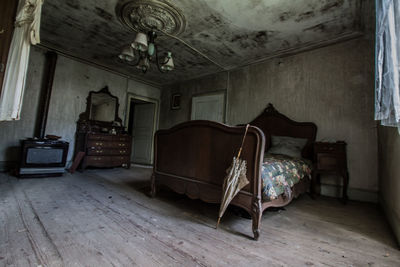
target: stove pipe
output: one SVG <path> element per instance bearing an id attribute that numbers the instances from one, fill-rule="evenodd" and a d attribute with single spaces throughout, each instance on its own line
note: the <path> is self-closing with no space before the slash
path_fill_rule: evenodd
<path id="1" fill-rule="evenodd" d="M 37 117 L 37 124 L 35 130 L 35 136 L 44 140 L 50 101 L 51 95 L 54 77 L 56 67 L 57 59 L 57 54 L 51 50 L 46 53 L 46 60 L 44 73 L 43 78 L 43 84 L 41 92 Z"/>

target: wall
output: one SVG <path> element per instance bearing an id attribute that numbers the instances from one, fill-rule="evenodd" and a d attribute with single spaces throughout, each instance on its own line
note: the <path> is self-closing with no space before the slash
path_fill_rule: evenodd
<path id="1" fill-rule="evenodd" d="M 384 209 L 388 219 L 396 236 L 400 245 L 400 164 L 399 166 L 400 158 L 400 134 L 396 128 L 379 126 L 379 141 L 380 185 L 380 202 Z"/>
<path id="2" fill-rule="evenodd" d="M 262 112 L 268 103 L 272 103 L 282 113 L 297 121 L 311 121 L 316 123 L 318 127 L 318 133 L 317 140 L 345 140 L 348 145 L 348 161 L 350 177 L 350 187 L 349 192 L 350 198 L 371 201 L 377 201 L 378 180 L 377 176 L 377 135 L 376 124 L 373 119 L 374 106 L 373 69 L 374 50 L 371 43 L 361 38 L 287 57 L 272 59 L 262 63 L 231 71 L 229 81 L 227 113 L 227 123 L 233 125 L 249 122 Z M 206 91 L 212 88 L 226 88 L 226 73 L 167 87 L 161 98 L 166 102 L 163 106 L 162 113 L 165 118 L 161 126 L 167 128 L 174 124 L 188 119 L 190 115 L 190 101 L 194 88 L 198 91 Z M 322 182 L 327 185 L 322 188 L 324 195 L 336 195 L 340 192 L 337 187 L 332 185 L 337 184 L 336 177 L 325 177 Z M 171 111 L 168 106 L 170 95 L 174 92 L 182 92 L 182 109 L 177 111 Z"/>
<path id="3" fill-rule="evenodd" d="M 40 95 L 40 91 L 42 87 L 42 80 L 44 69 L 44 64 L 45 58 L 42 50 L 32 48 L 30 58 L 26 81 L 26 86 L 24 94 L 24 100 L 21 112 L 21 119 L 17 121 L 0 122 L 0 170 L 8 168 L 8 166 L 12 167 L 19 158 L 20 150 L 19 151 L 20 140 L 30 137 L 33 137 L 35 129 L 36 118 L 38 111 L 38 104 Z"/>
<path id="4" fill-rule="evenodd" d="M 108 86 L 111 93 L 119 98 L 119 116 L 124 122 L 126 115 L 126 97 L 128 92 L 141 96 L 150 96 L 156 99 L 160 99 L 160 91 L 159 89 L 95 67 L 60 55 L 57 62 L 53 85 L 53 89 L 50 102 L 46 133 L 62 136 L 64 140 L 70 142 L 68 161 L 72 161 L 75 137 L 76 125 L 80 113 L 84 112 L 86 107 L 86 98 L 91 90 L 97 91 L 106 86 Z M 37 48 L 32 49 L 28 72 L 28 80 L 23 104 L 21 120 L 13 122 L 0 122 L 1 131 L 0 136 L 0 168 L 10 162 L 16 162 L 19 158 L 18 149 L 9 149 L 19 145 L 19 140 L 29 137 L 33 137 L 37 110 L 37 105 L 41 88 L 41 81 L 43 74 L 43 66 L 45 58 L 44 50 Z"/>
<path id="5" fill-rule="evenodd" d="M 161 90 L 152 86 L 145 84 L 139 82 L 134 80 L 128 80 L 127 91 L 129 93 L 138 96 L 149 98 L 156 100 L 160 100 L 161 96 Z"/>
<path id="6" fill-rule="evenodd" d="M 198 79 L 192 80 L 177 84 L 166 86 L 162 91 L 160 121 L 160 128 L 169 128 L 179 123 L 186 121 L 190 119 L 191 105 L 191 100 L 193 96 L 221 91 L 226 92 L 227 84 L 227 73 L 219 73 L 221 74 L 211 75 Z M 171 110 L 171 101 L 172 95 L 177 93 L 181 94 L 181 108 L 177 110 Z"/>

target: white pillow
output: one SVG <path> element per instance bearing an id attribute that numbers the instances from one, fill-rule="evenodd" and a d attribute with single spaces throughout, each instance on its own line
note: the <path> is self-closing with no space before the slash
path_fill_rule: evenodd
<path id="1" fill-rule="evenodd" d="M 300 158 L 302 157 L 301 153 L 308 140 L 309 139 L 302 138 L 298 138 L 283 136 L 271 136 L 271 147 L 267 152 L 267 153 L 274 154 L 280 154 L 285 155 L 296 158 Z"/>

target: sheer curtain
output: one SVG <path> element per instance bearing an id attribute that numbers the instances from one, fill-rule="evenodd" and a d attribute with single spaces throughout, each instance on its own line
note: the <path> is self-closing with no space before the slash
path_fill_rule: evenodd
<path id="1" fill-rule="evenodd" d="M 375 119 L 380 120 L 382 125 L 398 127 L 400 134 L 400 64 L 399 66 L 400 58 L 400 0 L 376 0 L 376 54 L 375 109 Z"/>
<path id="2" fill-rule="evenodd" d="M 41 11 L 43 0 L 20 0 L 19 2 L 18 11 L 15 23 L 15 27 L 10 47 L 0 100 L 0 121 L 19 120 L 24 92 L 26 76 L 28 66 L 30 50 L 30 44 L 34 45 L 40 42 L 40 38 L 39 36 Z"/>

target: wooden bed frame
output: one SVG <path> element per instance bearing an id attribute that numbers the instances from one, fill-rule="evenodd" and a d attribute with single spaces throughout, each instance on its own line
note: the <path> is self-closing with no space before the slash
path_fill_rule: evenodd
<path id="1" fill-rule="evenodd" d="M 245 130 L 243 126 L 233 127 L 209 121 L 189 121 L 175 126 L 170 129 L 157 131 L 155 135 L 155 157 L 154 168 L 151 181 L 151 194 L 154 198 L 157 186 L 164 185 L 179 193 L 184 194 L 193 199 L 199 199 L 211 203 L 221 203 L 222 185 L 226 172 L 232 161 L 233 156 L 237 154 Z M 306 192 L 309 186 L 309 179 L 304 179 L 293 187 L 292 194 L 282 195 L 276 200 L 262 202 L 262 188 L 261 171 L 264 152 L 270 145 L 270 135 L 298 137 L 309 139 L 302 152 L 303 157 L 312 160 L 312 144 L 315 140 L 317 128 L 314 123 L 293 121 L 277 111 L 270 103 L 265 111 L 251 122 L 242 152 L 242 158 L 247 161 L 247 177 L 250 182 L 245 188 L 241 190 L 231 203 L 246 210 L 252 216 L 252 228 L 255 241 L 259 238 L 260 231 L 259 227 L 263 211 L 269 207 L 279 207 L 287 205 L 295 197 L 301 193 Z"/>

